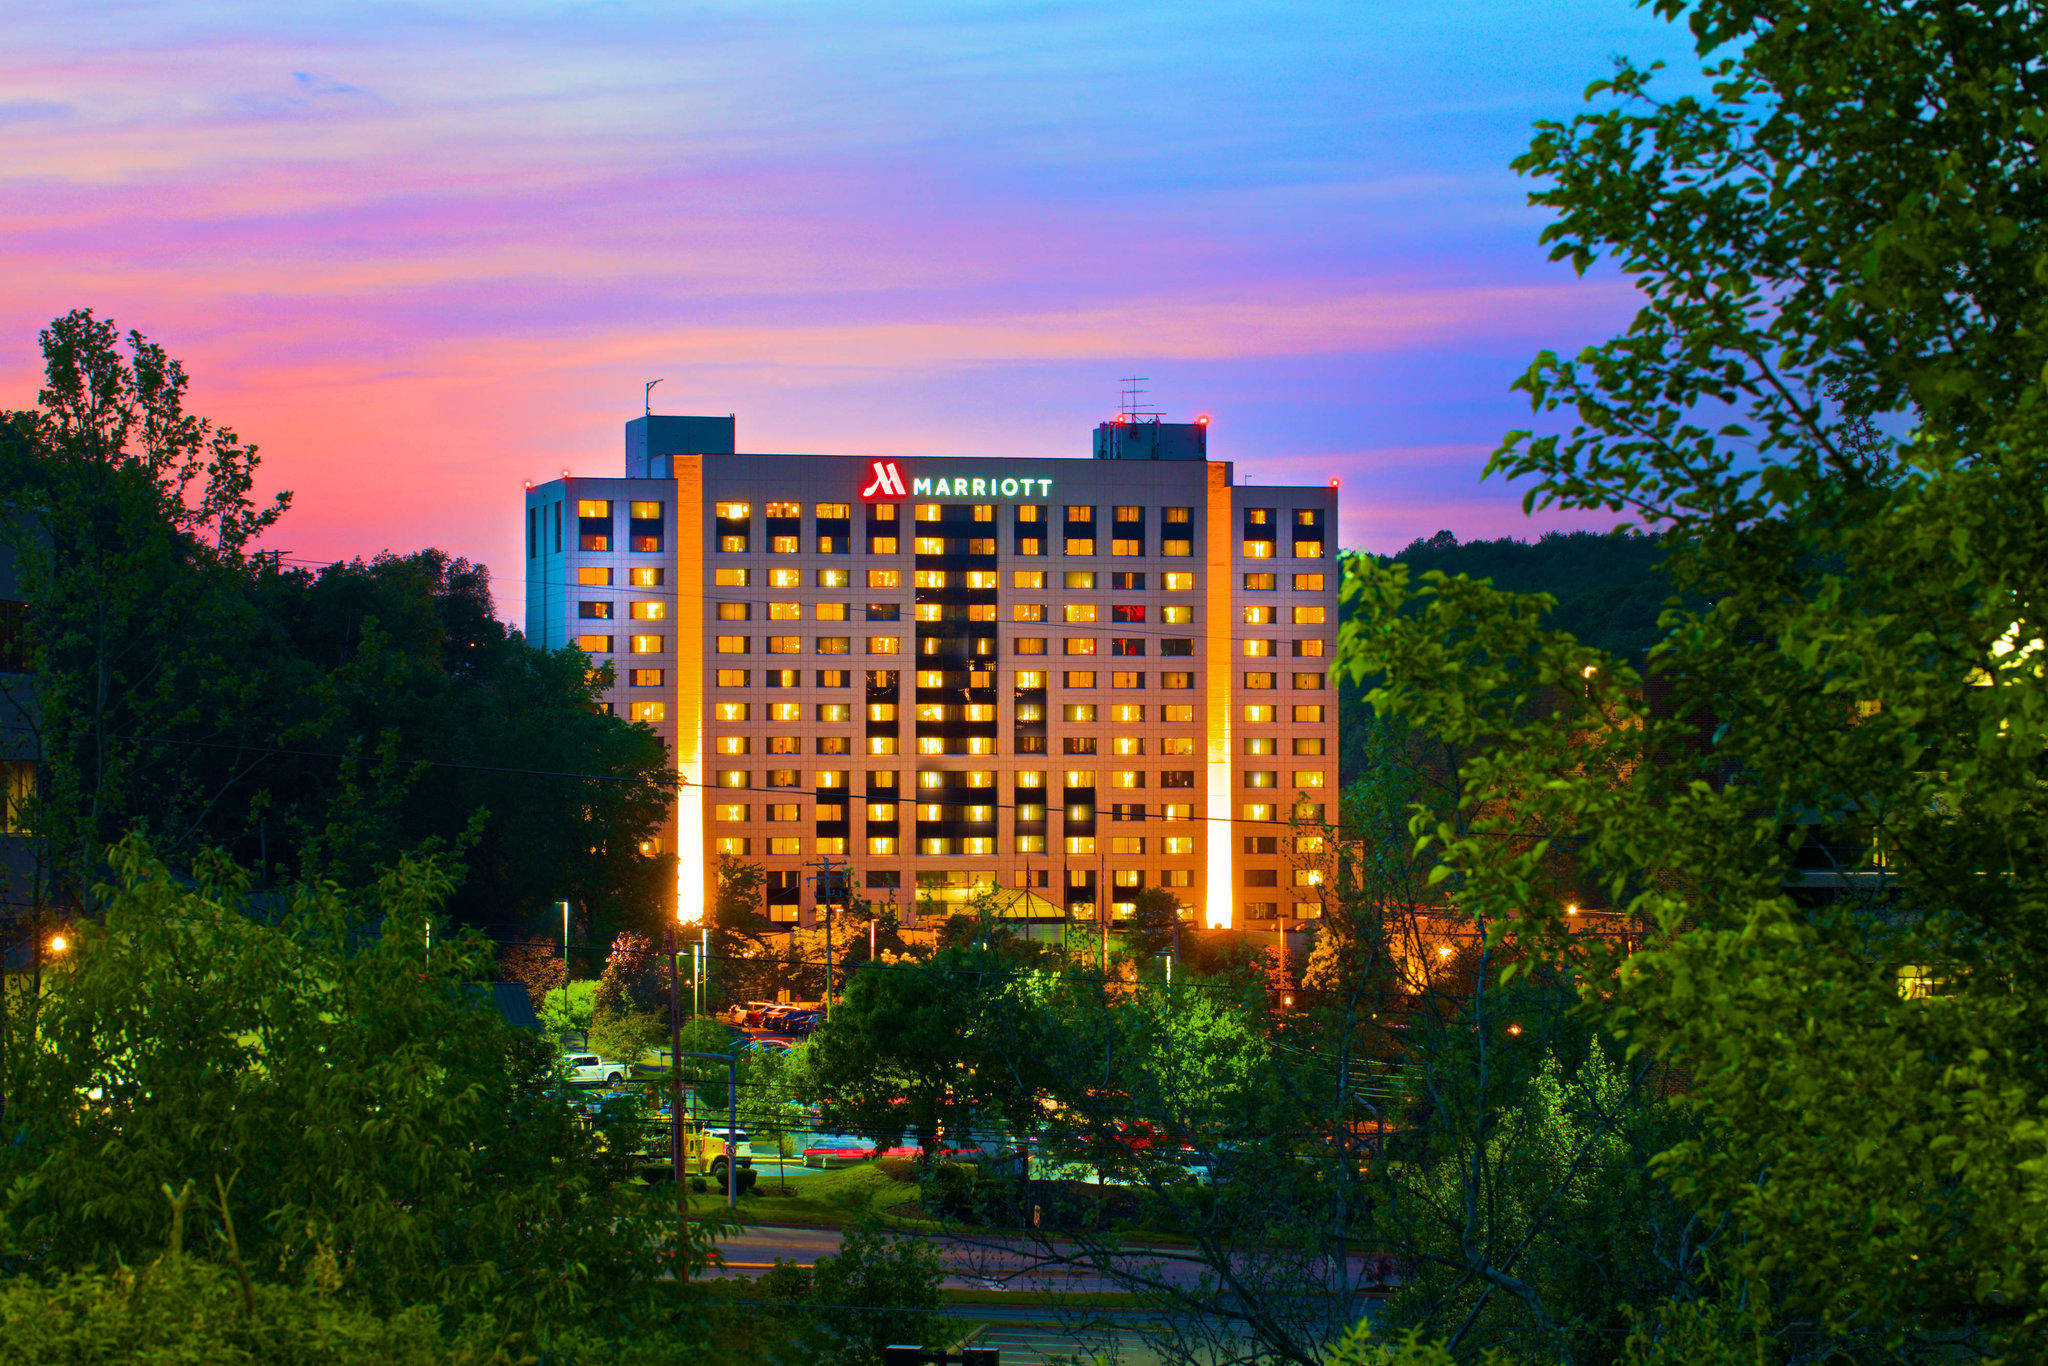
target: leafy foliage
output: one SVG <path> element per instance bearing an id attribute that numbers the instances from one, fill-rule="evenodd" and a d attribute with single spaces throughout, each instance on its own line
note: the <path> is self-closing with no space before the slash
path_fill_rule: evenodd
<path id="1" fill-rule="evenodd" d="M 2031 1360 L 2048 1353 L 2048 1230 L 2037 1198 L 2047 1096 L 2036 1062 L 2048 970 L 2041 757 L 2048 744 L 2044 375 L 2048 270 L 2042 13 L 2032 5 L 1665 2 L 1659 12 L 1688 18 L 1713 81 L 1710 95 L 1659 100 L 1653 74 L 1624 64 L 1593 92 L 1610 107 L 1540 130 L 1520 168 L 1549 182 L 1532 197 L 1556 216 L 1544 236 L 1579 269 L 1609 257 L 1638 284 L 1644 302 L 1627 333 L 1568 360 L 1544 353 L 1520 382 L 1539 415 L 1571 422 L 1567 433 L 1510 435 L 1492 468 L 1526 482 L 1528 504 L 1631 514 L 1663 535 L 1681 604 L 1641 670 L 1547 625 L 1548 602 L 1395 565 L 1352 564 L 1342 650 L 1356 677 L 1384 674 L 1374 705 L 1470 754 L 1457 773 L 1455 816 L 1415 823 L 1460 910 L 1520 956 L 1505 972 L 1560 967 L 1636 1057 L 1661 1057 L 1694 1082 L 1680 1102 L 1694 1124 L 1659 1156 L 1657 1171 L 1703 1221 L 1728 1224 L 1706 1284 L 1637 1302 L 1634 1360 Z M 1543 861 L 1565 841 L 1609 905 L 1645 927 L 1635 946 L 1576 935 Z"/>
<path id="2" fill-rule="evenodd" d="M 143 1263 L 162 1229 L 161 1189 L 195 1182 L 209 1211 L 194 1234 L 234 1250 L 255 1276 L 292 1283 L 329 1266 L 350 1299 L 387 1312 L 422 1302 L 524 1328 L 600 1313 L 621 1326 L 652 1314 L 651 1287 L 674 1247 L 660 1205 L 601 1157 L 608 1147 L 556 1093 L 554 1056 L 542 1042 L 510 1031 L 462 985 L 490 962 L 484 944 L 435 923 L 450 880 L 444 863 L 409 860 L 362 894 L 322 885 L 250 901 L 246 876 L 213 862 L 187 887 L 132 841 L 117 848 L 101 919 L 77 926 L 77 943 L 43 1006 L 36 1033 L 15 1036 L 7 1117 L 14 1141 L 0 1149 L 0 1226 L 13 1267 L 39 1273 Z M 706 1249 L 694 1240 L 681 1252 L 701 1264 Z"/>

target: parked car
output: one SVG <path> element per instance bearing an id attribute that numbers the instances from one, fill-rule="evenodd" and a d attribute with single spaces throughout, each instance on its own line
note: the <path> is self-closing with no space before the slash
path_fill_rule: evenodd
<path id="1" fill-rule="evenodd" d="M 571 1081 L 616 1084 L 624 1080 L 628 1073 L 628 1067 L 625 1063 L 603 1059 L 600 1055 L 585 1053 L 580 1054 L 573 1053 L 564 1055 L 564 1063 Z"/>
<path id="2" fill-rule="evenodd" d="M 824 1017 L 821 1009 L 804 1009 L 790 1012 L 780 1018 L 780 1027 L 783 1032 L 800 1036 L 809 1036 L 822 1022 Z"/>
<path id="3" fill-rule="evenodd" d="M 733 1004 L 726 1013 L 729 1020 L 733 1025 L 752 1026 L 758 1025 L 763 1014 L 774 1007 L 775 1003 L 760 1001 Z"/>

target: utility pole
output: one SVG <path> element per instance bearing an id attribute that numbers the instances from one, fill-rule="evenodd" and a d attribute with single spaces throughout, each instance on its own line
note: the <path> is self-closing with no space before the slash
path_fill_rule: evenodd
<path id="1" fill-rule="evenodd" d="M 671 960 L 671 971 L 669 984 L 671 1035 L 669 1078 L 671 1095 L 671 1159 L 677 1206 L 678 1231 L 676 1248 L 678 1284 L 686 1278 L 687 1270 L 686 1254 L 687 1198 L 683 1172 L 682 1115 L 679 1003 L 676 978 L 679 965 L 675 931 L 671 929 L 665 933 L 666 944 Z"/>
<path id="2" fill-rule="evenodd" d="M 821 856 L 817 861 L 816 892 L 818 904 L 824 920 L 825 938 L 825 989 L 822 1003 L 825 1015 L 828 1019 L 832 995 L 834 970 L 831 911 L 839 895 L 840 888 L 834 876 L 834 866 L 830 858 Z M 851 865 L 840 865 L 842 870 Z"/>
<path id="3" fill-rule="evenodd" d="M 562 900 L 557 903 L 561 909 L 563 926 L 564 1010 L 564 1029 L 569 1028 L 570 1015 L 569 992 L 569 921 L 570 905 L 567 900 Z"/>

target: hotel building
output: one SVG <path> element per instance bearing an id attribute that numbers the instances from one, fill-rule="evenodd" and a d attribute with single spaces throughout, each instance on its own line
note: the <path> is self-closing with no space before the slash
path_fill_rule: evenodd
<path id="1" fill-rule="evenodd" d="M 1336 488 L 1235 484 L 1231 464 L 1207 458 L 1207 423 L 1112 422 L 1095 430 L 1093 459 L 1045 460 L 736 453 L 732 418 L 646 416 L 627 423 L 624 477 L 568 477 L 528 488 L 525 511 L 527 637 L 550 648 L 573 644 L 615 669 L 608 706 L 665 738 L 684 785 L 660 847 L 679 856 L 678 905 L 693 919 L 721 852 L 765 867 L 770 915 L 794 922 L 814 896 L 817 859 L 847 864 L 870 900 L 959 904 L 988 884 L 1025 893 L 1015 911 L 1049 917 L 1128 914 L 1140 887 L 1165 886 L 1209 926 L 1283 922 L 1318 911 L 1313 889 L 1292 887 L 1290 819 L 1318 819 L 1336 798 Z"/>

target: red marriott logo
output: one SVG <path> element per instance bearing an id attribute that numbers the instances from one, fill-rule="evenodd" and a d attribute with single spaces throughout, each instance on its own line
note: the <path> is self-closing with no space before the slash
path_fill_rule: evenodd
<path id="1" fill-rule="evenodd" d="M 899 498 L 907 496 L 906 486 L 894 460 L 876 460 L 871 462 L 872 482 L 859 494 L 862 499 L 893 497 Z"/>

